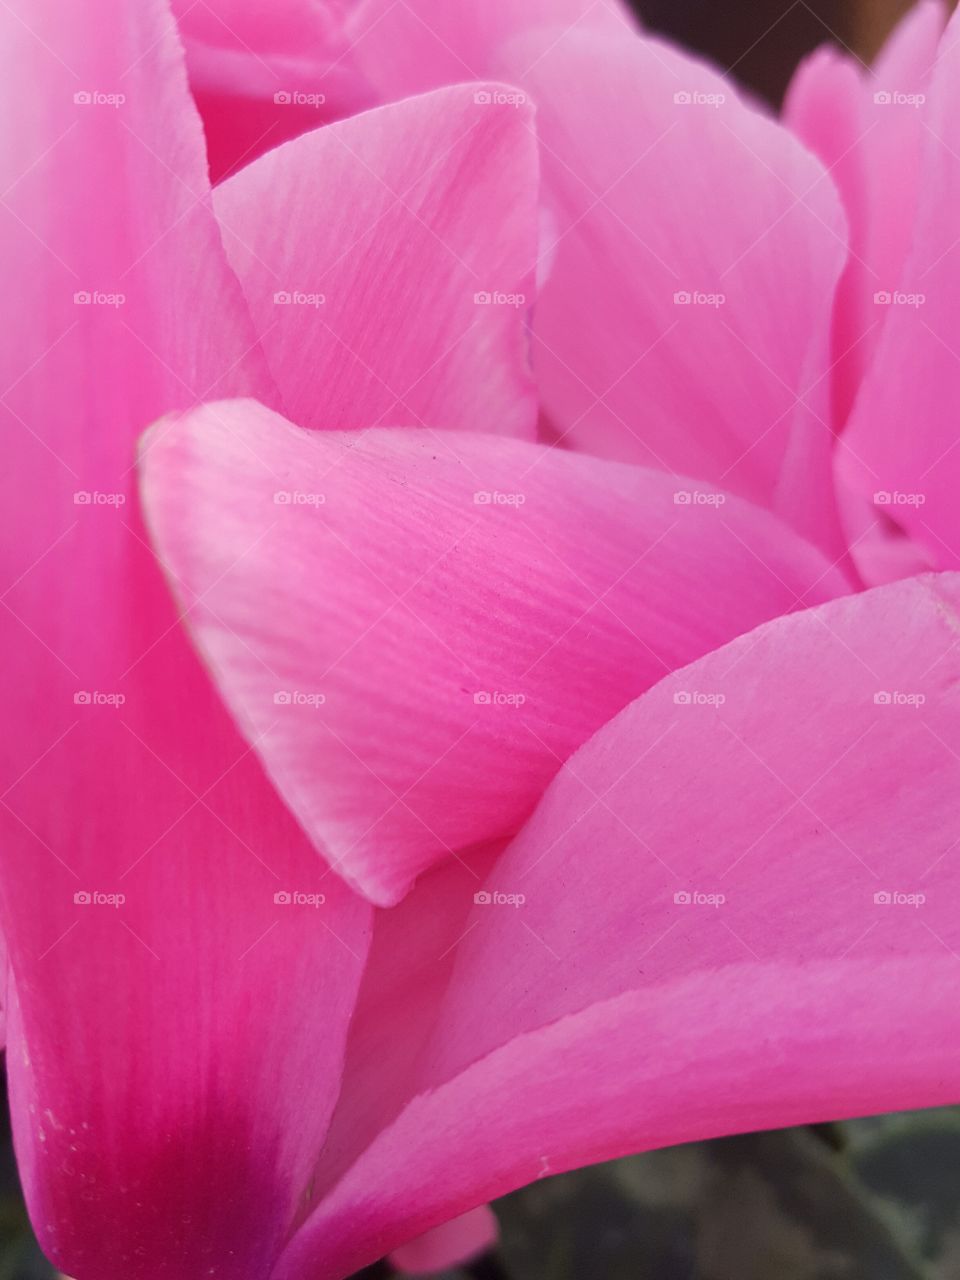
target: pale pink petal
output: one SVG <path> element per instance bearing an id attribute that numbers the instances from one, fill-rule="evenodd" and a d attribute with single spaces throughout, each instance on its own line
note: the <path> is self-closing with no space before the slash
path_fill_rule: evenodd
<path id="1" fill-rule="evenodd" d="M 960 508 L 957 501 L 960 467 L 955 406 L 960 392 L 960 360 L 957 299 L 960 288 L 960 248 L 951 211 L 960 201 L 960 25 L 954 16 L 943 37 L 941 50 L 920 116 L 922 131 L 918 206 L 908 254 L 881 333 L 875 359 L 864 380 L 843 439 L 840 455 L 841 477 L 863 497 L 874 502 L 878 520 L 891 519 L 919 544 L 938 568 L 960 565 Z M 899 173 L 892 166 L 885 169 L 885 183 L 899 184 Z"/>
<path id="2" fill-rule="evenodd" d="M 557 221 L 552 266 L 535 315 L 535 365 L 546 415 L 566 442 L 591 452 L 695 475 L 769 505 L 775 505 L 785 463 L 798 462 L 806 491 L 822 504 L 813 533 L 827 548 L 839 548 L 836 517 L 829 504 L 828 343 L 832 296 L 846 253 L 844 219 L 836 196 L 820 164 L 776 123 L 741 101 L 733 85 L 704 64 L 655 39 L 622 40 L 580 29 L 562 36 L 531 66 L 531 41 L 518 40 L 503 57 L 501 74 L 518 81 L 538 107 L 538 130 L 543 141 L 544 199 Z M 796 432 L 820 437 L 816 444 L 796 440 Z"/>
<path id="3" fill-rule="evenodd" d="M 210 206 L 202 137 L 171 20 L 163 5 L 104 0 L 95 9 L 49 0 L 16 0 L 0 8 L 0 63 L 11 100 L 28 105 L 0 143 L 4 341 L 0 356 L 3 426 L 10 462 L 3 470 L 3 507 L 10 530 L 2 551 L 3 738 L 0 918 L 11 970 L 7 1064 L 16 1148 L 30 1213 L 42 1245 L 62 1269 L 82 1280 L 155 1280 L 156 1276 L 266 1275 L 303 1188 L 337 1092 L 346 1028 L 366 948 L 367 911 L 329 877 L 321 891 L 319 863 L 224 711 L 185 636 L 140 522 L 134 480 L 135 440 L 158 415 L 220 391 L 276 398 Z M 323 908 L 274 903 L 277 891 L 325 892 Z"/>
<path id="4" fill-rule="evenodd" d="M 920 103 L 925 95 L 945 17 L 941 0 L 919 0 L 899 25 L 871 71 L 830 46 L 819 50 L 801 64 L 787 94 L 784 120 L 825 164 L 843 199 L 850 224 L 851 256 L 839 285 L 834 322 L 834 415 L 838 427 L 846 421 L 865 369 L 872 358 L 890 305 L 875 301 L 899 290 L 917 206 L 920 155 L 924 132 Z"/>
<path id="5" fill-rule="evenodd" d="M 516 830 L 558 765 L 611 715 L 660 676 L 763 620 L 848 589 L 841 573 L 766 512 L 673 477 L 521 442 L 473 434 L 380 429 L 357 433 L 304 432 L 252 402 L 234 402 L 163 423 L 148 442 L 144 463 L 146 500 L 156 545 L 182 593 L 192 625 L 230 705 L 289 803 L 326 857 L 354 885 L 379 904 L 394 903 L 422 869 L 458 847 Z"/>
<path id="6" fill-rule="evenodd" d="M 628 6 L 619 0 L 488 0 L 480 5 L 473 0 L 406 0 L 400 5 L 391 0 L 360 0 L 346 18 L 351 56 L 385 98 L 398 98 L 444 85 L 488 78 L 500 46 L 516 36 L 530 31 L 538 56 L 547 53 L 562 32 L 599 29 L 629 40 L 636 24 Z"/>
<path id="7" fill-rule="evenodd" d="M 192 91 L 203 119 L 211 176 L 216 182 L 282 141 L 373 104 L 376 95 L 353 61 L 342 15 L 329 7 L 305 0 L 276 0 L 267 6 L 257 0 L 173 0 L 173 8 L 184 43 Z"/>
<path id="8" fill-rule="evenodd" d="M 952 1102 L 960 1096 L 956 1060 L 960 880 L 954 796 L 960 783 L 960 577 L 942 575 L 905 581 L 772 622 L 664 680 L 600 731 L 559 773 L 534 816 L 494 867 L 463 937 L 433 1039 L 423 1052 L 417 1094 L 324 1198 L 289 1246 L 272 1280 L 315 1280 L 342 1275 L 413 1235 L 525 1182 L 627 1152 L 741 1131 Z"/>
<path id="9" fill-rule="evenodd" d="M 398 1270 L 417 1275 L 433 1273 L 470 1261 L 490 1248 L 496 1241 L 498 1232 L 497 1221 L 489 1206 L 482 1205 L 429 1231 L 424 1235 L 402 1245 L 390 1255 L 390 1261 Z"/>
<path id="10" fill-rule="evenodd" d="M 537 155 L 530 108 L 497 101 L 506 88 L 480 84 L 453 88 L 387 106 L 309 134 L 269 154 L 217 190 L 216 207 L 223 225 L 227 250 L 245 288 L 259 332 L 290 416 L 301 425 L 334 428 L 413 424 L 533 435 L 536 419 L 536 399 L 529 364 L 525 316 L 533 301 L 537 232 Z"/>
<path id="11" fill-rule="evenodd" d="M 886 514 L 883 508 L 874 504 L 871 496 L 865 495 L 850 487 L 843 475 L 843 452 L 841 448 L 837 468 L 837 499 L 841 510 L 843 523 L 849 538 L 849 558 L 863 582 L 868 585 L 880 585 L 926 572 L 935 567 L 935 559 L 915 540 L 907 535 L 897 520 L 895 513 Z"/>
<path id="12" fill-rule="evenodd" d="M 506 840 L 464 850 L 421 875 L 415 890 L 394 908 L 374 912 L 371 943 L 348 1035 L 343 1074 L 349 1086 L 341 1094 L 311 1180 L 314 1204 L 340 1179 L 362 1150 L 392 1121 L 417 1089 L 421 1056 L 432 1035 L 455 960 L 457 946 L 469 926 L 474 894 L 485 884 Z"/>

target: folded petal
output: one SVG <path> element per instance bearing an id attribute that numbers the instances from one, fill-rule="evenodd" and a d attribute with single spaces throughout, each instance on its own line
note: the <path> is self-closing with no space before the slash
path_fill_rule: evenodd
<path id="1" fill-rule="evenodd" d="M 910 246 L 895 293 L 890 293 L 875 359 L 866 374 L 844 436 L 840 459 L 842 477 L 862 496 L 874 501 L 878 520 L 892 520 L 924 549 L 935 566 L 947 568 L 960 564 L 960 512 L 956 499 L 960 464 L 954 407 L 960 391 L 960 355 L 957 346 L 960 252 L 950 211 L 960 199 L 960 24 L 955 16 L 946 30 L 924 105 L 913 110 L 920 118 L 922 137 L 916 218 L 910 233 Z M 899 171 L 890 166 L 884 172 L 884 185 L 900 183 Z"/>
<path id="2" fill-rule="evenodd" d="M 834 414 L 838 428 L 846 421 L 865 369 L 869 366 L 893 295 L 901 288 L 901 277 L 912 233 L 919 189 L 919 162 L 924 137 L 923 104 L 946 14 L 940 0 L 921 0 L 906 14 L 871 70 L 829 45 L 818 50 L 801 64 L 788 91 L 784 112 L 786 122 L 825 164 L 843 199 L 850 227 L 851 254 L 838 288 L 834 321 Z"/>
<path id="3" fill-rule="evenodd" d="M 537 405 L 529 366 L 525 314 L 532 301 L 537 239 L 537 157 L 530 108 L 509 101 L 510 91 L 494 84 L 455 87 L 388 106 L 308 134 L 265 156 L 217 190 L 216 201 L 228 253 L 244 285 L 257 328 L 290 416 L 301 425 L 334 428 L 417 424 L 533 435 Z"/>
<path id="4" fill-rule="evenodd" d="M 556 224 L 549 278 L 542 289 L 535 318 L 534 362 L 546 415 L 565 441 L 591 452 L 697 476 L 768 505 L 775 505 L 784 466 L 817 455 L 816 480 L 804 478 L 809 495 L 829 494 L 828 341 L 832 294 L 847 252 L 842 210 L 821 165 L 783 128 L 741 100 L 729 80 L 664 42 L 638 37 L 626 41 L 580 28 L 564 34 L 531 66 L 531 41 L 517 40 L 503 55 L 499 73 L 519 83 L 538 107 L 538 129 L 543 143 L 544 197 Z M 832 550 L 839 546 L 834 512 L 820 515 L 814 535 Z M 797 432 L 821 437 L 817 448 L 795 439 Z"/>
<path id="5" fill-rule="evenodd" d="M 668 671 L 767 618 L 845 590 L 844 576 L 767 513 L 711 490 L 678 487 L 670 476 L 521 442 L 473 434 L 382 429 L 358 433 L 304 432 L 251 401 L 217 405 L 160 425 L 144 450 L 145 498 L 159 555 L 174 576 L 199 641 L 231 707 L 284 795 L 320 849 L 347 880 L 380 905 L 395 903 L 420 871 L 455 848 L 516 830 L 558 765 L 613 713 Z"/>
<path id="6" fill-rule="evenodd" d="M 203 120 L 212 180 L 218 181 L 289 138 L 373 104 L 375 95 L 354 62 L 341 14 L 307 0 L 281 0 L 266 7 L 254 0 L 174 0 L 173 7 L 184 43 L 191 87 Z"/>
<path id="7" fill-rule="evenodd" d="M 35 106 L 0 142 L 4 341 L 0 357 L 3 426 L 10 460 L 2 475 L 2 503 L 12 533 L 3 546 L 3 830 L 0 842 L 0 918 L 11 970 L 7 1066 L 17 1154 L 31 1215 L 42 1245 L 62 1269 L 81 1280 L 158 1280 L 162 1276 L 260 1277 L 268 1270 L 304 1186 L 337 1091 L 346 1027 L 366 945 L 367 911 L 330 882 L 322 908 L 275 901 L 276 893 L 317 893 L 321 867 L 219 702 L 193 652 L 144 536 L 133 482 L 134 442 L 146 424 L 219 388 L 276 399 L 238 284 L 227 263 L 211 206 L 200 130 L 170 16 L 160 4 L 104 0 L 95 13 L 61 0 L 17 0 L 0 10 L 0 61 L 11 98 Z M 306 1115 L 300 1105 L 306 1080 L 317 1092 Z"/>
<path id="8" fill-rule="evenodd" d="M 487 78 L 499 47 L 521 33 L 530 32 L 540 54 L 547 52 L 557 38 L 556 28 L 567 30 L 601 29 L 626 39 L 632 34 L 634 18 L 622 0 L 495 0 L 479 5 L 470 0 L 406 0 L 401 6 L 390 0 L 360 0 L 346 17 L 352 56 L 384 98 L 399 98 L 443 85 Z"/>
<path id="9" fill-rule="evenodd" d="M 735 1132 L 957 1101 L 960 1089 L 955 1063 L 960 883 L 954 797 L 960 781 L 960 658 L 957 643 L 960 576 L 942 575 L 906 581 L 771 622 L 661 682 L 607 725 L 565 765 L 526 827 L 498 860 L 459 946 L 437 1027 L 421 1061 L 419 1091 L 322 1201 L 286 1250 L 272 1280 L 339 1276 L 449 1216 L 539 1177 L 627 1152 Z"/>

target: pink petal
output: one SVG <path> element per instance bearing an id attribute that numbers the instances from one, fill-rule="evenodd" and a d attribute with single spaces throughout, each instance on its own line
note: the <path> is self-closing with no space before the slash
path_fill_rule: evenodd
<path id="1" fill-rule="evenodd" d="M 787 94 L 785 121 L 826 165 L 843 198 L 850 225 L 851 255 L 838 289 L 835 317 L 834 413 L 838 426 L 846 421 L 864 371 L 868 367 L 889 309 L 875 304 L 875 293 L 891 294 L 899 288 L 917 206 L 920 154 L 924 136 L 923 117 L 913 100 L 924 96 L 946 16 L 940 0 L 920 0 L 900 23 L 871 72 L 832 47 L 824 47 L 802 63 Z"/>
<path id="2" fill-rule="evenodd" d="M 203 119 L 212 180 L 218 181 L 284 140 L 373 104 L 375 95 L 354 63 L 341 16 L 308 0 L 279 0 L 266 6 L 254 0 L 173 0 L 173 7 L 184 42 L 191 86 Z"/>
<path id="3" fill-rule="evenodd" d="M 390 1260 L 396 1269 L 413 1274 L 426 1274 L 443 1270 L 470 1261 L 490 1248 L 496 1241 L 498 1232 L 497 1221 L 489 1206 L 483 1205 L 437 1227 L 420 1237 L 401 1246 L 391 1254 Z"/>
<path id="4" fill-rule="evenodd" d="M 445 84 L 484 79 L 491 74 L 492 64 L 501 45 L 520 34 L 530 32 L 540 54 L 548 51 L 562 31 L 601 29 L 623 38 L 628 37 L 636 21 L 622 0 L 489 0 L 481 5 L 472 0 L 405 0 L 402 5 L 389 0 L 361 0 L 346 17 L 351 54 L 384 98 L 400 98 Z"/>
<path id="5" fill-rule="evenodd" d="M 201 134 L 170 18 L 161 4 L 104 0 L 95 11 L 50 0 L 16 0 L 0 9 L 0 55 L 11 100 L 32 104 L 2 143 L 4 334 L 0 365 L 5 437 L 15 464 L 3 469 L 3 506 L 13 532 L 3 548 L 4 733 L 0 916 L 11 968 L 7 1064 L 17 1153 L 33 1222 L 44 1247 L 63 1269 L 85 1280 L 139 1280 L 216 1273 L 226 1279 L 267 1273 L 321 1142 L 337 1090 L 346 1029 L 366 945 L 367 910 L 329 880 L 323 909 L 274 903 L 275 892 L 318 889 L 319 863 L 228 718 L 190 646 L 141 527 L 133 481 L 134 442 L 147 423 L 216 389 L 276 399 L 237 282 L 227 265 L 210 202 Z"/>
<path id="6" fill-rule="evenodd" d="M 199 640 L 232 708 L 289 803 L 328 860 L 354 885 L 380 905 L 396 902 L 419 872 L 453 849 L 516 829 L 559 764 L 612 714 L 663 674 L 765 619 L 848 589 L 841 574 L 768 514 L 711 490 L 684 488 L 673 477 L 520 442 L 465 433 L 377 430 L 360 433 L 306 433 L 252 402 L 224 404 L 163 424 L 149 441 L 144 463 L 146 500 L 161 559 L 171 567 Z"/>
<path id="7" fill-rule="evenodd" d="M 312 1179 L 313 1203 L 318 1203 L 382 1129 L 388 1127 L 419 1087 L 418 1071 L 423 1051 L 430 1041 L 456 959 L 457 945 L 471 924 L 473 896 L 487 881 L 506 840 L 462 851 L 423 874 L 412 892 L 395 908 L 374 912 L 371 944 L 348 1036 L 343 1074 L 346 1086 L 342 1091 Z M 389 1060 L 389 1073 L 382 1067 Z"/>
<path id="8" fill-rule="evenodd" d="M 533 435 L 537 404 L 529 367 L 525 314 L 533 299 L 537 230 L 537 156 L 530 109 L 496 102 L 502 87 L 470 84 L 395 104 L 311 133 L 266 156 L 217 190 L 216 201 L 229 255 L 245 287 L 255 321 L 289 413 L 300 425 L 336 428 L 415 423 Z"/>
<path id="9" fill-rule="evenodd" d="M 519 81 L 536 103 L 543 150 L 545 200 L 557 218 L 552 268 L 537 307 L 535 361 L 545 412 L 566 442 L 605 456 L 633 460 L 698 477 L 774 506 L 783 469 L 798 454 L 802 473 L 816 455 L 815 482 L 805 475 L 804 488 L 819 501 L 830 490 L 826 376 L 831 297 L 845 257 L 844 216 L 822 168 L 785 130 L 740 100 L 732 84 L 711 69 L 657 39 L 619 40 L 580 29 L 559 39 L 529 70 L 530 44 L 519 40 L 504 59 L 502 74 Z M 810 533 L 833 551 L 841 545 L 828 501 Z M 795 440 L 798 433 L 820 438 L 817 446 Z"/>
<path id="10" fill-rule="evenodd" d="M 891 520 L 915 540 L 939 568 L 960 565 L 960 510 L 957 503 L 959 457 L 954 406 L 960 391 L 960 357 L 957 353 L 957 297 L 960 286 L 960 252 L 950 211 L 960 200 L 960 164 L 956 155 L 960 142 L 960 25 L 954 16 L 943 37 L 938 62 L 921 109 L 922 142 L 917 213 L 904 266 L 880 336 L 875 359 L 864 380 L 846 432 L 840 459 L 844 479 L 864 498 L 873 499 L 878 520 Z M 885 182 L 900 182 L 889 167 Z"/>
<path id="11" fill-rule="evenodd" d="M 524 895 L 522 904 L 488 901 L 474 906 L 413 1098 L 316 1208 L 281 1259 L 272 1280 L 341 1276 L 412 1235 L 527 1181 L 627 1152 L 734 1132 L 956 1101 L 960 1094 L 955 1062 L 960 884 L 954 798 L 960 779 L 960 658 L 957 643 L 960 577 L 944 575 L 906 581 L 771 622 L 664 680 L 608 724 L 568 762 L 483 886 L 489 895 Z"/>

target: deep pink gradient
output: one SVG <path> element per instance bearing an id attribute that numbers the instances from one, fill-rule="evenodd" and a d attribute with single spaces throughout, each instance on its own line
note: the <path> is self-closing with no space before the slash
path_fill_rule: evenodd
<path id="1" fill-rule="evenodd" d="M 4 469 L 6 716 L 0 889 L 11 1107 L 24 1192 L 43 1248 L 76 1280 L 336 1280 L 388 1253 L 404 1268 L 449 1266 L 493 1239 L 486 1202 L 528 1181 L 632 1151 L 730 1132 L 956 1101 L 957 795 L 960 761 L 956 267 L 958 24 L 924 2 L 870 73 L 823 53 L 798 74 L 783 127 L 705 65 L 635 30 L 618 6 L 577 0 L 248 5 L 101 2 L 93 15 L 61 0 L 15 0 L 0 9 L 0 52 L 9 93 L 35 107 L 2 140 L 3 412 L 15 465 Z"/>

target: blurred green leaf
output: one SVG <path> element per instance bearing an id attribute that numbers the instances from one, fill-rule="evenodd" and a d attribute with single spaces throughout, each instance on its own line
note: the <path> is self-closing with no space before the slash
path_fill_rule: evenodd
<path id="1" fill-rule="evenodd" d="M 501 1255 L 507 1274 L 517 1280 L 579 1280 L 583 1275 L 614 1280 L 843 1280 L 929 1280 L 933 1274 L 900 1231 L 896 1214 L 887 1214 L 884 1202 L 861 1185 L 852 1172 L 850 1159 L 806 1129 L 737 1137 L 656 1152 L 535 1184 L 506 1198 L 497 1205 L 502 1227 Z"/>

